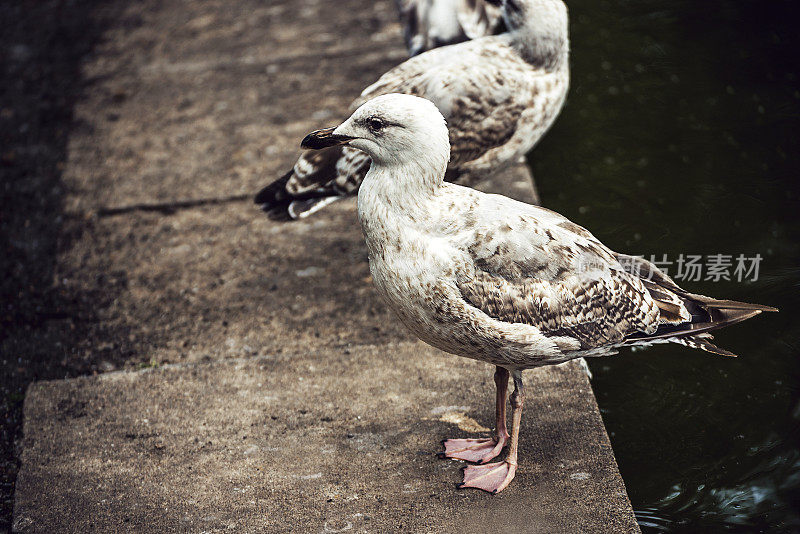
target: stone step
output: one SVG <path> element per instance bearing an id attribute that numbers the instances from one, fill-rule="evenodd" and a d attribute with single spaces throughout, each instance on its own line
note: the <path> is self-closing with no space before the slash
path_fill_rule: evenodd
<path id="1" fill-rule="evenodd" d="M 487 435 L 493 423 L 493 369 L 486 364 L 448 355 L 415 341 L 376 346 L 329 348 L 315 352 L 174 365 L 32 384 L 26 396 L 24 434 L 15 503 L 14 527 L 16 532 L 397 532 L 598 532 L 639 532 L 588 380 L 577 363 L 525 372 L 528 397 L 524 412 L 518 475 L 509 488 L 496 497 L 476 490 L 457 490 L 462 462 L 436 458 L 444 437 Z"/>

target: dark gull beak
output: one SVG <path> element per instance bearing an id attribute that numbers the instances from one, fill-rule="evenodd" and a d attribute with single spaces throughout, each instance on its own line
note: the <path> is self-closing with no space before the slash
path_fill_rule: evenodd
<path id="1" fill-rule="evenodd" d="M 315 131 L 307 135 L 303 140 L 300 146 L 305 149 L 321 149 L 344 144 L 355 138 L 353 137 L 342 135 L 334 134 L 335 127 Z"/>

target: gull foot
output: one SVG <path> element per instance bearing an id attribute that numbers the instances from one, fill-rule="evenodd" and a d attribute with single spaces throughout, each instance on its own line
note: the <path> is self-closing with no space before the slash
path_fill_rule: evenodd
<path id="1" fill-rule="evenodd" d="M 465 488 L 477 488 L 491 493 L 496 494 L 505 489 L 515 476 L 516 468 L 516 464 L 505 461 L 488 464 L 475 466 L 470 465 L 464 468 L 464 481 L 456 486 L 460 489 Z"/>
<path id="2" fill-rule="evenodd" d="M 499 455 L 505 445 L 506 437 L 500 440 L 492 439 L 449 439 L 442 442 L 446 450 L 437 454 L 442 458 L 453 458 L 481 464 L 489 461 Z"/>

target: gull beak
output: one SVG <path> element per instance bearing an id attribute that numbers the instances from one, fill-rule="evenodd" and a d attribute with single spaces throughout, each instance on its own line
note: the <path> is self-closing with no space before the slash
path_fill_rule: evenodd
<path id="1" fill-rule="evenodd" d="M 307 135 L 303 140 L 300 146 L 305 149 L 316 149 L 314 150 L 345 144 L 355 138 L 354 137 L 343 135 L 333 133 L 336 128 L 332 127 L 315 131 Z"/>

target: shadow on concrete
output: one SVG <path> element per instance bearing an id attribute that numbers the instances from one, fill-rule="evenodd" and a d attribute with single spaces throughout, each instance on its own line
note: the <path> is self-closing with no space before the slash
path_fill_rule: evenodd
<path id="1" fill-rule="evenodd" d="M 98 295 L 77 294 L 62 290 L 55 279 L 57 255 L 91 222 L 64 213 L 62 176 L 70 131 L 73 127 L 73 108 L 87 82 L 81 76 L 81 62 L 97 45 L 108 22 L 120 13 L 121 7 L 95 0 L 80 2 L 52 0 L 0 3 L 0 103 L 0 249 L 0 418 L 0 531 L 10 528 L 17 464 L 14 454 L 14 444 L 21 434 L 22 401 L 26 385 L 35 379 L 60 377 L 87 372 L 84 361 L 70 352 L 75 340 L 85 335 L 87 323 L 91 322 Z M 113 298 L 112 292 L 105 292 L 101 301 Z"/>

